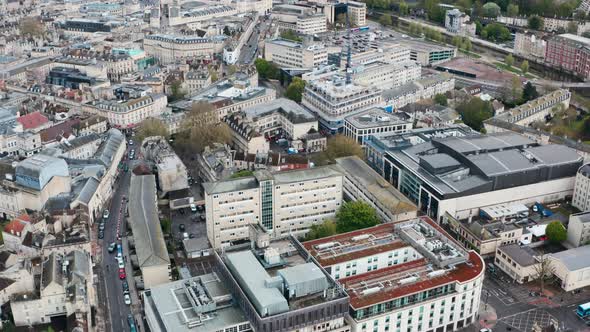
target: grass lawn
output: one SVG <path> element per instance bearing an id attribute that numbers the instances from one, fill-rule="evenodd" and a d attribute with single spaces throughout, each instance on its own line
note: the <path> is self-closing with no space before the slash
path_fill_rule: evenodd
<path id="1" fill-rule="evenodd" d="M 459 49 L 459 53 L 460 52 L 469 56 L 470 57 L 478 59 L 482 57 L 479 54 L 471 52 L 461 49 Z"/>
<path id="2" fill-rule="evenodd" d="M 516 74 L 521 75 L 522 75 L 522 71 L 518 68 L 517 67 L 509 66 L 503 63 L 499 62 L 494 62 L 497 68 L 502 70 L 509 71 Z M 536 76 L 529 73 L 525 73 L 524 76 L 528 78 L 535 78 Z"/>

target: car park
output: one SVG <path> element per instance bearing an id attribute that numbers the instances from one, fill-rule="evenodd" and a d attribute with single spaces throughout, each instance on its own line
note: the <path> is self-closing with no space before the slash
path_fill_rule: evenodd
<path id="1" fill-rule="evenodd" d="M 116 245 L 114 242 L 110 244 L 108 248 L 108 252 L 111 253 L 113 253 L 116 247 Z"/>
<path id="2" fill-rule="evenodd" d="M 124 301 L 126 305 L 130 305 L 131 303 L 131 299 L 129 294 L 125 294 L 124 297 Z"/>

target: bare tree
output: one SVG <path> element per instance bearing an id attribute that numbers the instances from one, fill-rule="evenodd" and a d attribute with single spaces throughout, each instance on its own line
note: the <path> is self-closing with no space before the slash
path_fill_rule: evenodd
<path id="1" fill-rule="evenodd" d="M 191 111 L 187 115 L 184 122 L 177 140 L 177 144 L 188 153 L 199 153 L 203 151 L 205 147 L 215 142 L 222 143 L 230 143 L 232 137 L 231 130 L 227 124 L 218 120 L 215 108 L 211 105 L 205 102 L 198 102 L 193 104 Z"/>
<path id="2" fill-rule="evenodd" d="M 555 271 L 555 267 L 553 266 L 552 262 L 547 255 L 543 254 L 537 257 L 538 263 L 534 265 L 535 275 L 535 280 L 539 281 L 540 287 L 540 293 L 544 295 L 545 286 L 545 282 L 552 278 Z"/>
<path id="3" fill-rule="evenodd" d="M 168 130 L 166 124 L 161 121 L 161 120 L 153 118 L 147 118 L 141 122 L 137 131 L 136 138 L 137 141 L 140 145 L 146 137 L 157 136 L 162 136 L 166 138 L 168 137 Z"/>

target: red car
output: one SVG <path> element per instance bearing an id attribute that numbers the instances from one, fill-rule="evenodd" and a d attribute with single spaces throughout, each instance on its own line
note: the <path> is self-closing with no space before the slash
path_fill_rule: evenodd
<path id="1" fill-rule="evenodd" d="M 119 271 L 119 278 L 122 280 L 126 278 L 125 268 L 124 270 L 124 268 L 120 268 Z"/>

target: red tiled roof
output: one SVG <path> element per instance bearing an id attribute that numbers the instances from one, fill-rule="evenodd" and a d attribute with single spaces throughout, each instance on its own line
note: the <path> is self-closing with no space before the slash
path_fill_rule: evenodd
<path id="1" fill-rule="evenodd" d="M 80 119 L 71 119 L 66 121 L 46 129 L 42 130 L 40 133 L 42 142 L 49 142 L 58 140 L 62 137 L 69 137 L 72 133 L 74 128 L 80 123 Z"/>
<path id="2" fill-rule="evenodd" d="M 456 266 L 456 268 L 438 277 L 431 278 L 406 285 L 400 285 L 394 288 L 387 289 L 368 295 L 361 295 L 349 291 L 350 305 L 353 309 L 358 309 L 387 301 L 444 285 L 456 282 L 465 283 L 479 276 L 483 271 L 484 265 L 483 261 L 479 255 L 473 251 L 470 251 L 468 263 L 463 263 Z M 368 281 L 374 278 L 380 277 L 386 274 L 390 274 L 423 265 L 427 263 L 423 258 L 418 260 L 373 271 L 348 278 L 340 279 L 339 282 L 347 289 L 347 284 L 357 283 L 361 281 Z"/>
<path id="3" fill-rule="evenodd" d="M 18 117 L 17 120 L 22 125 L 24 129 L 31 129 L 36 128 L 48 122 L 48 118 L 39 112 L 34 112 Z"/>
<path id="4" fill-rule="evenodd" d="M 5 226 L 3 231 L 6 233 L 17 235 L 17 234 L 21 234 L 25 227 L 30 221 L 30 217 L 29 216 L 25 214 L 18 217 L 14 219 L 9 223 Z"/>

